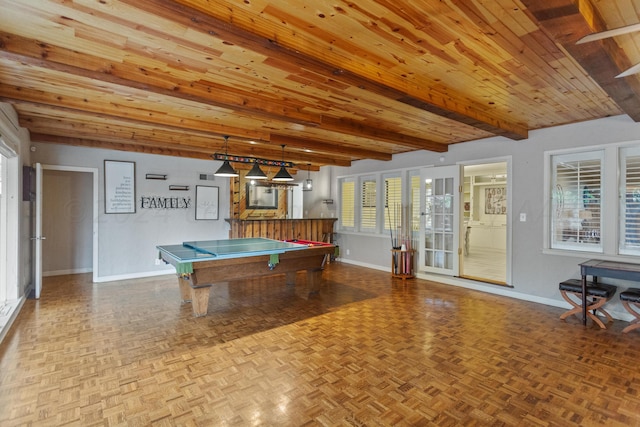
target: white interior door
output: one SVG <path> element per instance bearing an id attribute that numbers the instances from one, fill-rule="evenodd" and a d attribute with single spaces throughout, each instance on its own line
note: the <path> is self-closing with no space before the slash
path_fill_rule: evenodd
<path id="1" fill-rule="evenodd" d="M 39 163 L 35 163 L 35 210 L 34 233 L 31 239 L 34 241 L 34 271 L 35 293 L 35 298 L 39 300 L 42 288 L 42 240 L 46 238 L 42 236 L 42 165 Z"/>
<path id="2" fill-rule="evenodd" d="M 421 216 L 419 260 L 419 271 L 427 273 L 435 273 L 453 276 L 458 274 L 458 266 L 459 260 L 458 253 L 460 245 L 459 231 L 460 227 L 460 194 L 459 190 L 460 172 L 460 167 L 456 165 L 447 167 L 427 168 L 421 170 Z"/>

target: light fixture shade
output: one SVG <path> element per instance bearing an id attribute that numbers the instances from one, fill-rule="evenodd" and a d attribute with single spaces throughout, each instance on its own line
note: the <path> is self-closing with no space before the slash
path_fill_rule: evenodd
<path id="1" fill-rule="evenodd" d="M 214 174 L 215 176 L 226 177 L 236 177 L 239 175 L 233 168 L 230 164 L 228 160 L 225 160 L 222 165 Z"/>
<path id="2" fill-rule="evenodd" d="M 304 183 L 302 190 L 303 191 L 312 191 L 313 187 L 313 182 L 311 178 L 310 177 L 310 164 L 307 164 L 308 167 L 307 172 L 307 178 Z"/>
<path id="3" fill-rule="evenodd" d="M 306 179 L 303 185 L 302 191 L 312 191 L 313 187 L 313 180 L 309 178 L 307 179 Z"/>
<path id="4" fill-rule="evenodd" d="M 288 172 L 284 166 L 282 166 L 278 172 L 272 179 L 274 181 L 291 181 L 294 179 L 293 178 Z"/>
<path id="5" fill-rule="evenodd" d="M 227 156 L 228 154 L 228 136 L 224 136 L 225 150 L 225 159 L 222 165 L 214 174 L 215 176 L 226 177 L 236 177 L 240 175 L 234 170 L 229 161 Z"/>
<path id="6" fill-rule="evenodd" d="M 261 180 L 267 179 L 267 175 L 261 170 L 257 162 L 255 162 L 252 168 L 247 174 L 245 177 L 248 179 Z"/>

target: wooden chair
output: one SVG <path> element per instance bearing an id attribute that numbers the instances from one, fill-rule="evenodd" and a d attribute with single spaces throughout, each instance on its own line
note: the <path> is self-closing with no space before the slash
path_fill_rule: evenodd
<path id="1" fill-rule="evenodd" d="M 629 325 L 622 330 L 623 333 L 626 333 L 630 331 L 635 329 L 640 328 L 640 288 L 630 288 L 620 293 L 620 299 L 625 309 L 635 317 L 635 319 L 631 321 Z"/>
<path id="2" fill-rule="evenodd" d="M 602 306 L 616 294 L 617 286 L 591 282 L 587 282 L 587 317 L 592 319 L 602 329 L 606 329 L 605 325 L 596 314 L 599 311 L 607 319 L 607 323 L 614 321 L 610 315 Z M 559 319 L 563 320 L 572 315 L 582 316 L 582 287 L 581 280 L 577 279 L 571 279 L 560 283 L 559 287 L 562 296 L 573 308 L 561 315 Z"/>

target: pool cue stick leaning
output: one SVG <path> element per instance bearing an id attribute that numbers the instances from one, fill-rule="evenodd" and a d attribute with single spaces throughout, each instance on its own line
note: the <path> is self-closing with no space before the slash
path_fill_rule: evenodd
<path id="1" fill-rule="evenodd" d="M 389 205 L 387 204 L 386 206 L 389 225 L 390 234 L 391 240 L 391 245 L 392 249 L 395 249 L 394 245 L 393 232 L 391 224 L 391 220 L 390 213 Z M 396 254 L 394 251 L 392 256 L 393 264 L 393 270 L 394 274 L 397 274 L 397 267 Z"/>

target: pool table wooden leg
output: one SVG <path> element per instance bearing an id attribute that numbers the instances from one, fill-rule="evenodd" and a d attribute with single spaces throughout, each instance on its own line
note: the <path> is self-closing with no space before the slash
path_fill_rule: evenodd
<path id="1" fill-rule="evenodd" d="M 319 293 L 322 280 L 322 274 L 323 268 L 317 268 L 315 269 L 307 269 L 307 282 L 309 289 L 309 293 Z"/>
<path id="2" fill-rule="evenodd" d="M 286 272 L 286 284 L 289 285 L 295 285 L 296 281 L 296 276 L 297 272 L 296 271 L 292 271 L 290 272 Z"/>
<path id="3" fill-rule="evenodd" d="M 191 285 L 189 279 L 180 276 L 178 277 L 181 296 L 181 299 L 183 303 L 191 302 Z"/>
<path id="4" fill-rule="evenodd" d="M 199 285 L 194 286 L 189 276 L 185 277 L 180 276 L 178 277 L 182 303 L 191 303 L 193 314 L 196 317 L 206 316 L 208 309 L 208 304 L 210 293 L 211 285 L 197 286 Z"/>
<path id="5" fill-rule="evenodd" d="M 309 288 L 309 293 L 312 294 L 319 293 L 322 280 L 322 274 L 324 267 L 328 262 L 330 258 L 329 254 L 325 254 L 322 262 L 320 268 L 308 269 L 307 272 L 307 281 Z"/>
<path id="6" fill-rule="evenodd" d="M 206 316 L 208 308 L 209 297 L 210 295 L 211 285 L 206 286 L 191 287 L 190 291 L 191 295 L 191 299 L 193 314 L 195 317 L 199 317 Z"/>

